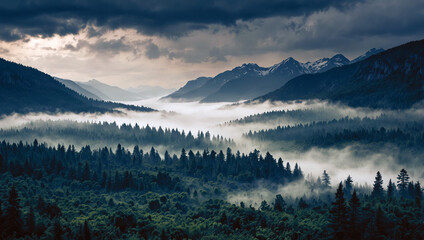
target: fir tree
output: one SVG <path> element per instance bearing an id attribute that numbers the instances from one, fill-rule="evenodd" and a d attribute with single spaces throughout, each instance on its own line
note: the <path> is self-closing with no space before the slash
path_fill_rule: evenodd
<path id="1" fill-rule="evenodd" d="M 347 212 L 345 200 L 343 194 L 343 185 L 341 181 L 335 195 L 335 200 L 332 204 L 332 207 L 330 211 L 331 217 L 330 221 L 333 231 L 333 235 L 334 239 L 343 239 L 346 232 Z"/>
<path id="2" fill-rule="evenodd" d="M 7 236 L 11 236 L 15 234 L 18 237 L 22 236 L 23 231 L 22 230 L 23 220 L 22 222 L 19 202 L 20 200 L 18 194 L 14 185 L 13 185 L 10 191 L 9 190 L 8 203 L 8 207 L 6 208 L 5 215 L 5 231 Z"/>
<path id="3" fill-rule="evenodd" d="M 91 240 L 91 233 L 87 222 L 85 219 L 83 230 L 83 240 Z"/>
<path id="4" fill-rule="evenodd" d="M 409 176 L 406 170 L 404 169 L 402 169 L 397 177 L 397 184 L 400 194 L 405 197 L 407 194 L 407 187 L 409 183 Z"/>
<path id="5" fill-rule="evenodd" d="M 276 194 L 276 197 L 274 205 L 274 209 L 281 212 L 283 211 L 286 204 L 283 198 L 279 193 L 277 196 Z"/>
<path id="6" fill-rule="evenodd" d="M 322 176 L 322 184 L 323 188 L 329 189 L 330 187 L 331 189 L 331 182 L 330 177 L 326 171 L 325 169 Z"/>
<path id="7" fill-rule="evenodd" d="M 360 201 L 358 197 L 357 196 L 356 190 L 354 190 L 351 198 L 349 202 L 348 228 L 348 232 L 350 236 L 350 239 L 360 239 L 359 223 L 360 219 Z"/>
<path id="8" fill-rule="evenodd" d="M 344 192 L 344 196 L 348 199 L 350 199 L 352 194 L 353 184 L 352 186 L 353 180 L 352 178 L 349 174 L 347 178 L 345 181 Z"/>
<path id="9" fill-rule="evenodd" d="M 387 195 L 390 201 L 393 198 L 396 190 L 396 186 L 395 185 L 392 181 L 390 178 L 387 188 Z"/>
<path id="10" fill-rule="evenodd" d="M 382 198 L 384 193 L 383 186 L 383 182 L 382 177 L 379 171 L 378 171 L 376 175 L 373 187 L 372 196 L 376 198 Z"/>

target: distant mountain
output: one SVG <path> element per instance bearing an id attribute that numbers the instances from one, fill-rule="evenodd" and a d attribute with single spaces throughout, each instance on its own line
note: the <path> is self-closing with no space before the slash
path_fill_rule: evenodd
<path id="1" fill-rule="evenodd" d="M 259 96 L 282 86 L 291 79 L 297 76 L 308 73 L 316 73 L 325 71 L 332 68 L 342 66 L 349 63 L 348 59 L 342 55 L 338 54 L 331 58 L 324 58 L 313 62 L 301 63 L 292 58 L 289 58 L 280 63 L 268 68 L 262 68 L 255 64 L 242 65 L 245 66 L 251 66 L 250 70 L 246 68 L 246 72 L 250 71 L 253 74 L 245 74 L 224 84 L 219 90 L 200 101 L 202 102 L 216 102 L 227 101 L 231 102 L 249 99 Z"/>
<path id="2" fill-rule="evenodd" d="M 49 75 L 39 71 L 36 69 L 11 62 L 0 58 L 0 116 L 15 113 L 42 112 L 73 112 L 77 113 L 84 112 L 106 112 L 113 111 L 117 108 L 129 109 L 139 111 L 153 111 L 153 109 L 116 103 L 106 102 L 89 99 L 66 87 L 61 83 Z"/>
<path id="3" fill-rule="evenodd" d="M 175 91 L 177 89 L 173 88 L 165 88 L 158 86 L 140 86 L 136 88 L 128 88 L 124 90 L 137 94 L 137 96 L 141 99 L 146 99 L 164 96 L 169 94 Z"/>
<path id="4" fill-rule="evenodd" d="M 332 69 L 323 73 L 302 75 L 291 80 L 281 88 L 256 99 L 261 101 L 268 100 L 278 100 L 285 101 L 290 100 L 313 99 L 325 99 L 333 101 L 339 101 L 351 106 L 362 107 L 400 109 L 409 108 L 414 104 L 424 99 L 424 40 L 409 43 L 378 53 L 358 62 L 337 68 Z"/>
<path id="5" fill-rule="evenodd" d="M 86 84 L 83 82 L 74 81 L 75 85 L 76 84 L 87 91 L 88 91 L 94 94 L 100 98 L 101 100 L 108 101 L 114 101 L 111 98 L 101 91 L 90 85 Z"/>
<path id="6" fill-rule="evenodd" d="M 96 100 L 113 101 L 134 101 L 156 97 L 163 96 L 173 92 L 176 89 L 168 89 L 156 86 L 140 86 L 136 88 L 132 88 L 124 89 L 118 87 L 105 84 L 93 79 L 87 82 L 81 82 L 64 79 L 59 78 L 55 77 L 55 81 L 56 80 L 62 83 L 67 87 L 88 98 L 91 98 Z"/>
<path id="7" fill-rule="evenodd" d="M 337 54 L 331 58 L 324 58 L 313 62 L 301 63 L 292 58 L 288 58 L 279 63 L 267 68 L 261 67 L 254 63 L 244 64 L 231 70 L 223 72 L 212 78 L 207 78 L 203 77 L 190 81 L 182 88 L 166 97 L 169 99 L 175 99 L 187 101 L 216 102 L 222 102 L 226 101 L 231 102 L 254 98 L 276 89 L 282 86 L 289 80 L 302 74 L 322 72 L 332 68 L 341 66 L 351 63 L 348 59 L 341 54 Z"/>
<path id="8" fill-rule="evenodd" d="M 104 99 L 99 97 L 93 93 L 83 88 L 79 85 L 73 81 L 56 77 L 54 77 L 54 79 L 65 85 L 68 88 L 88 98 L 94 99 L 97 100 L 106 100 Z"/>
<path id="9" fill-rule="evenodd" d="M 139 94 L 129 91 L 123 89 L 115 86 L 111 86 L 103 83 L 97 80 L 94 79 L 87 82 L 75 82 L 79 85 L 85 89 L 97 95 L 103 99 L 103 100 L 118 101 L 134 101 L 142 99 L 142 98 Z"/>
<path id="10" fill-rule="evenodd" d="M 379 49 L 373 48 L 372 48 L 363 55 L 360 56 L 351 61 L 351 63 L 353 63 L 364 60 L 369 57 L 373 55 L 377 54 L 384 51 L 384 49 L 380 48 Z"/>
<path id="11" fill-rule="evenodd" d="M 185 85 L 176 91 L 171 94 L 167 96 L 162 98 L 163 99 L 180 99 L 184 100 L 184 94 L 201 87 L 203 85 L 209 80 L 212 78 L 210 77 L 200 77 L 196 79 L 188 81 Z"/>

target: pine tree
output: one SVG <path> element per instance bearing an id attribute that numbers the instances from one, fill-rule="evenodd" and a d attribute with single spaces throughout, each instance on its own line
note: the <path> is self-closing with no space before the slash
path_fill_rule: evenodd
<path id="1" fill-rule="evenodd" d="M 82 176 L 82 181 L 86 181 L 90 180 L 90 172 L 88 162 L 86 162 L 84 168 Z"/>
<path id="2" fill-rule="evenodd" d="M 354 190 L 351 198 L 349 202 L 348 228 L 348 232 L 350 236 L 350 239 L 360 239 L 359 225 L 360 217 L 360 201 L 358 197 L 357 196 L 356 190 Z"/>
<path id="3" fill-rule="evenodd" d="M 303 174 L 300 168 L 296 162 L 295 167 L 293 171 L 293 176 L 294 180 L 297 180 L 302 178 L 303 176 Z"/>
<path id="4" fill-rule="evenodd" d="M 13 185 L 10 191 L 9 190 L 8 203 L 8 207 L 6 208 L 5 217 L 5 223 L 7 223 L 5 227 L 6 232 L 5 230 L 7 236 L 10 236 L 14 234 L 18 237 L 22 236 L 23 231 L 22 230 L 23 220 L 22 222 L 19 201 L 20 201 L 19 197 L 14 185 Z"/>
<path id="5" fill-rule="evenodd" d="M 414 184 L 413 182 L 409 182 L 408 184 L 407 197 L 412 198 L 410 199 L 415 199 L 415 189 Z"/>
<path id="6" fill-rule="evenodd" d="M 396 186 L 395 185 L 392 181 L 390 178 L 387 188 L 387 195 L 390 201 L 393 198 L 396 190 Z"/>
<path id="7" fill-rule="evenodd" d="M 332 207 L 330 211 L 331 217 L 330 221 L 333 231 L 333 235 L 334 239 L 343 239 L 346 232 L 347 212 L 345 200 L 343 194 L 343 185 L 341 181 L 335 195 L 335 200 L 332 204 Z"/>
<path id="8" fill-rule="evenodd" d="M 422 198 L 423 193 L 419 182 L 415 183 L 415 198 L 416 204 L 418 208 L 421 208 L 421 204 Z"/>
<path id="9" fill-rule="evenodd" d="M 323 188 L 327 189 L 331 188 L 331 182 L 330 177 L 326 171 L 325 169 L 322 176 L 322 184 Z"/>
<path id="10" fill-rule="evenodd" d="M 378 171 L 376 175 L 373 187 L 373 190 L 371 195 L 376 198 L 382 198 L 384 193 L 383 186 L 383 182 L 382 177 L 379 171 Z"/>
<path id="11" fill-rule="evenodd" d="M 286 204 L 283 198 L 279 193 L 277 196 L 276 194 L 276 197 L 274 205 L 274 209 L 281 212 L 283 211 Z"/>
<path id="12" fill-rule="evenodd" d="M 407 194 L 407 187 L 409 183 L 409 176 L 406 170 L 404 169 L 402 169 L 399 174 L 397 178 L 397 184 L 400 194 L 405 197 Z"/>
<path id="13" fill-rule="evenodd" d="M 353 184 L 352 186 L 353 180 L 352 178 L 349 174 L 347 178 L 345 181 L 344 192 L 344 197 L 345 195 L 346 199 L 350 199 L 352 194 Z"/>
<path id="14" fill-rule="evenodd" d="M 187 166 L 187 162 L 188 160 L 186 152 L 184 148 L 183 148 L 181 152 L 180 161 L 180 167 L 181 169 L 185 169 Z"/>
<path id="15" fill-rule="evenodd" d="M 261 202 L 261 204 L 259 208 L 261 211 L 269 210 L 269 206 L 267 202 L 264 200 Z"/>
<path id="16" fill-rule="evenodd" d="M 378 206 L 375 216 L 375 221 L 374 223 L 377 229 L 377 231 L 373 234 L 377 235 L 374 237 L 377 239 L 385 239 L 386 231 L 386 227 L 387 225 L 385 216 L 380 206 Z"/>
<path id="17" fill-rule="evenodd" d="M 83 240 L 91 240 L 91 233 L 87 222 L 85 219 L 83 230 Z"/>

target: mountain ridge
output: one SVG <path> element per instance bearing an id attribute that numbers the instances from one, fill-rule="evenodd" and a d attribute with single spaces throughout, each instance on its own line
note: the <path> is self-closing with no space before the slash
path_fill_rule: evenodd
<path id="1" fill-rule="evenodd" d="M 72 112 L 76 113 L 89 112 L 111 112 L 116 111 L 116 108 L 122 108 L 137 111 L 154 111 L 153 109 L 141 106 L 128 105 L 117 103 L 107 102 L 90 99 L 68 88 L 63 84 L 56 80 L 51 76 L 34 68 L 30 67 L 0 58 L 0 115 L 8 115 L 14 113 L 18 113 L 23 114 L 31 112 L 46 112 L 50 113 L 65 112 Z"/>
<path id="2" fill-rule="evenodd" d="M 401 109 L 408 108 L 417 103 L 423 100 L 424 84 L 424 40 L 420 40 L 407 43 L 376 54 L 355 63 L 332 69 L 323 73 L 302 75 L 291 80 L 282 87 L 276 90 L 255 99 L 261 101 L 286 101 L 312 99 L 317 99 L 341 102 L 350 106 L 359 107 Z"/>
<path id="3" fill-rule="evenodd" d="M 223 72 L 207 80 L 203 77 L 201 82 L 197 79 L 189 81 L 185 85 L 175 92 L 161 99 L 184 101 L 199 101 L 203 103 L 212 102 L 233 102 L 255 98 L 272 91 L 282 86 L 291 79 L 304 74 L 310 74 L 324 72 L 330 69 L 352 63 L 343 54 L 337 54 L 330 58 L 322 58 L 312 62 L 302 63 L 291 57 L 285 59 L 281 62 L 268 67 L 261 67 L 254 63 L 248 63 Z M 192 87 L 193 82 L 197 82 L 197 87 Z"/>

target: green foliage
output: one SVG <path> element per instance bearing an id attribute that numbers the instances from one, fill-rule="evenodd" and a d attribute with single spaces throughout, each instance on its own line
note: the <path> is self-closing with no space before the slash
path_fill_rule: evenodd
<path id="1" fill-rule="evenodd" d="M 333 238 L 344 239 L 422 239 L 424 228 L 421 186 L 408 180 L 405 196 L 398 195 L 394 184 L 391 197 L 383 194 L 378 201 L 361 188 L 353 190 L 350 199 L 346 195 L 347 189 L 340 184 L 335 197 L 328 196 L 331 186 L 324 187 L 322 182 L 304 180 L 298 165 L 291 172 L 290 165 L 284 167 L 281 159 L 277 161 L 269 153 L 263 158 L 256 150 L 247 155 L 233 154 L 227 148 L 227 154 L 204 151 L 203 154 L 183 151 L 180 156 L 166 160 L 156 159 L 156 150 L 152 149 L 146 153 L 139 149 L 130 153 L 119 145 L 115 152 L 106 149 L 92 150 L 88 145 L 77 152 L 71 145 L 66 151 L 64 146 L 48 147 L 35 141 L 32 145 L 0 143 L 1 165 L 0 182 L 0 206 L 0 239 L 28 238 L 33 239 L 329 239 Z M 291 180 L 304 183 L 315 194 L 297 199 L 279 194 L 269 201 L 264 200 L 257 208 L 243 204 L 232 204 L 226 201 L 228 193 L 251 189 L 254 184 L 248 182 L 240 175 L 251 174 L 253 181 L 260 180 L 266 182 L 265 187 L 271 189 L 277 184 L 292 184 Z M 142 164 L 130 160 L 143 156 Z M 190 161 L 195 162 L 195 168 L 191 167 Z M 294 177 L 295 171 L 300 171 L 298 176 Z M 353 179 L 344 181 L 352 184 Z"/>
<path id="2" fill-rule="evenodd" d="M 89 145 L 95 143 L 99 146 L 121 146 L 119 153 L 125 152 L 121 145 L 132 146 L 136 143 L 140 143 L 144 146 L 162 146 L 173 147 L 169 150 L 178 150 L 184 147 L 188 147 L 196 149 L 233 147 L 236 144 L 230 139 L 224 138 L 221 136 L 211 136 L 209 132 L 204 133 L 199 131 L 195 137 L 191 132 L 186 133 L 177 129 L 173 129 L 158 127 L 158 128 L 149 126 L 141 127 L 137 124 L 134 125 L 128 124 L 117 125 L 115 122 L 111 123 L 106 122 L 98 123 L 80 122 L 65 120 L 61 121 L 34 121 L 26 124 L 22 127 L 10 129 L 0 129 L 0 136 L 11 141 L 24 141 L 31 142 L 35 139 L 42 141 L 49 141 L 52 139 L 59 139 L 66 143 L 81 146 Z M 131 160 L 138 162 L 142 160 L 143 153 L 134 155 Z M 139 146 L 136 146 L 135 153 L 140 153 Z M 151 157 L 155 155 L 150 152 Z"/>

